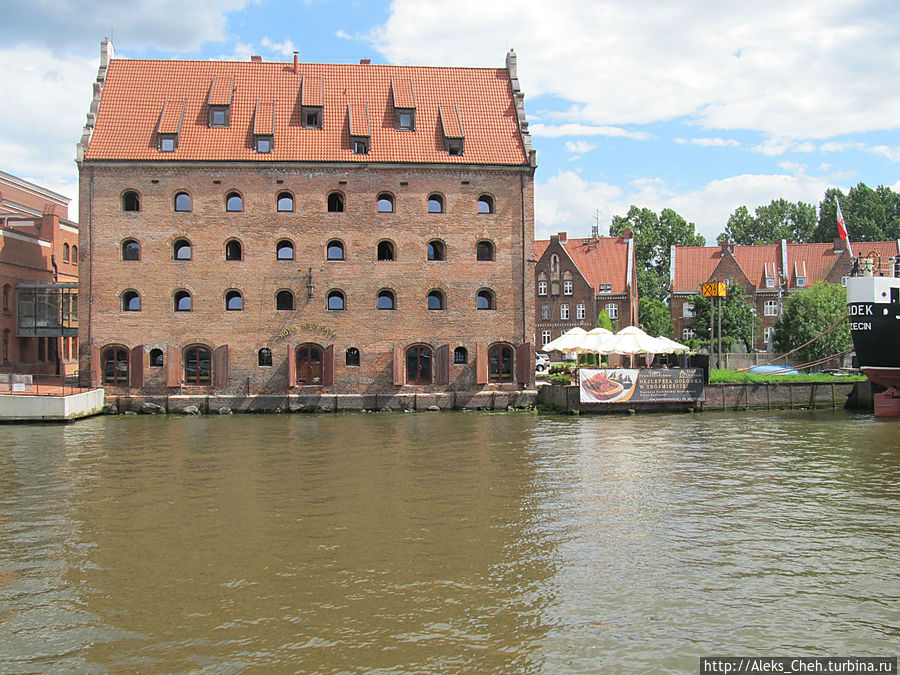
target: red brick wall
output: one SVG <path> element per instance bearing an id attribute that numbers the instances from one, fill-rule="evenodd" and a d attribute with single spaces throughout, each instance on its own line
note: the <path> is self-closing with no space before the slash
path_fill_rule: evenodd
<path id="1" fill-rule="evenodd" d="M 89 344 L 157 347 L 202 345 L 229 347 L 228 391 L 282 391 L 288 387 L 287 346 L 307 342 L 335 346 L 335 392 L 397 391 L 392 377 L 393 345 L 429 344 L 435 351 L 443 345 L 466 347 L 469 357 L 466 366 L 451 366 L 450 389 L 475 388 L 476 344 L 503 341 L 514 346 L 531 340 L 534 332 L 532 276 L 524 283 L 523 263 L 533 252 L 533 184 L 530 170 L 473 170 L 403 166 L 396 168 L 163 167 L 132 165 L 92 165 L 82 168 L 80 190 L 80 303 L 82 358 L 90 355 Z M 120 295 L 127 288 L 141 293 L 141 312 L 120 312 Z M 131 236 L 141 244 L 141 261 L 121 261 L 121 242 Z M 192 243 L 192 261 L 172 261 L 172 243 L 183 236 Z M 173 292 L 185 288 L 193 295 L 193 312 L 173 312 Z M 494 311 L 475 310 L 475 295 L 482 287 L 494 291 L 497 303 Z M 295 294 L 295 311 L 275 311 L 275 292 L 287 288 Z M 145 390 L 164 388 L 166 373 L 148 367 L 145 354 Z M 341 312 L 326 310 L 326 294 L 331 288 L 344 291 L 347 308 Z M 427 311 L 425 294 L 434 288 L 445 292 L 446 311 Z M 141 211 L 122 212 L 120 196 L 127 189 L 140 192 Z M 426 245 L 432 238 L 445 242 L 446 261 L 426 261 Z M 376 310 L 376 296 L 380 289 L 391 289 L 397 298 L 395 311 Z M 475 261 L 475 246 L 481 238 L 494 242 L 495 261 Z M 242 292 L 244 311 L 225 312 L 224 294 L 229 288 Z M 326 243 L 333 238 L 344 242 L 345 261 L 326 261 Z M 294 261 L 275 260 L 276 242 L 290 238 L 296 251 Z M 192 212 L 174 213 L 173 196 L 182 189 L 192 195 Z M 376 261 L 376 246 L 383 238 L 394 242 L 395 261 Z M 225 261 L 225 241 L 237 238 L 244 249 L 242 261 Z M 345 211 L 327 213 L 327 194 L 335 189 L 344 193 Z M 243 213 L 225 212 L 225 195 L 233 190 L 243 195 Z M 294 194 L 294 212 L 276 212 L 276 195 L 284 190 Z M 376 196 L 383 191 L 394 195 L 394 213 L 377 213 Z M 436 191 L 444 197 L 444 214 L 427 214 L 427 197 Z M 485 192 L 494 198 L 495 214 L 477 214 L 477 197 Z M 257 351 L 264 346 L 273 350 L 273 367 L 257 366 Z M 354 346 L 361 352 L 360 368 L 345 366 L 345 351 Z M 313 268 L 314 298 L 307 299 L 307 269 Z"/>

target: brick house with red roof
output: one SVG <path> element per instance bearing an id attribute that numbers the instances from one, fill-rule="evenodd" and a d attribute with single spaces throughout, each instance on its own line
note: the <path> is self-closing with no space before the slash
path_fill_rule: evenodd
<path id="1" fill-rule="evenodd" d="M 93 101 L 77 155 L 80 174 L 82 321 L 82 351 L 91 363 L 91 379 L 120 393 L 402 393 L 520 389 L 533 383 L 533 286 L 528 262 L 533 254 L 533 178 L 536 165 L 512 51 L 501 69 L 329 64 L 262 62 L 124 60 L 113 58 L 112 44 L 104 40 Z"/>
<path id="2" fill-rule="evenodd" d="M 555 234 L 548 240 L 535 240 L 535 307 L 536 343 L 539 348 L 574 327 L 590 330 L 596 327 L 598 314 L 605 309 L 619 328 L 638 324 L 638 297 L 633 238 L 628 230 L 625 237 L 568 238 L 566 233 Z"/>
<path id="3" fill-rule="evenodd" d="M 761 349 L 769 348 L 775 324 L 787 294 L 802 290 L 820 281 L 843 283 L 852 270 L 853 260 L 843 240 L 837 238 L 831 243 L 811 243 L 797 244 L 783 240 L 776 244 L 744 246 L 725 243 L 717 247 L 673 247 L 670 275 L 670 308 L 675 340 L 687 340 L 695 336 L 693 328 L 693 308 L 689 300 L 691 295 L 698 294 L 702 283 L 709 281 L 724 281 L 731 279 L 742 285 L 761 320 L 760 334 L 755 338 L 755 347 Z M 883 258 L 897 256 L 900 241 L 856 243 L 857 253 L 877 252 Z"/>
<path id="4" fill-rule="evenodd" d="M 67 220 L 69 199 L 45 188 L 7 173 L 0 171 L 0 291 L 2 298 L 0 309 L 0 373 L 14 373 L 40 375 L 63 375 L 74 373 L 78 368 L 77 345 L 77 307 L 68 303 L 77 302 L 78 224 Z M 66 309 L 66 327 L 57 324 L 63 297 Z M 36 312 L 37 303 L 45 311 Z"/>

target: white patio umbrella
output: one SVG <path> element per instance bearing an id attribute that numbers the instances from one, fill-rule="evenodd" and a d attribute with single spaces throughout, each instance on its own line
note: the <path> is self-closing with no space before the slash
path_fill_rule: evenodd
<path id="1" fill-rule="evenodd" d="M 543 346 L 542 351 L 555 351 L 568 352 L 577 349 L 587 334 L 587 331 L 579 327 L 574 327 L 559 337 Z"/>
<path id="2" fill-rule="evenodd" d="M 580 353 L 602 353 L 602 345 L 614 334 L 606 328 L 598 327 L 587 332 L 579 346 L 574 350 Z"/>
<path id="3" fill-rule="evenodd" d="M 690 351 L 690 348 L 669 338 L 664 336 L 661 336 L 656 338 L 660 345 L 657 353 L 674 353 Z"/>
<path id="4" fill-rule="evenodd" d="M 630 355 L 648 353 L 655 354 L 661 345 L 656 342 L 656 338 L 651 337 L 638 327 L 629 326 L 610 336 L 601 345 L 603 354 L 615 354 Z"/>

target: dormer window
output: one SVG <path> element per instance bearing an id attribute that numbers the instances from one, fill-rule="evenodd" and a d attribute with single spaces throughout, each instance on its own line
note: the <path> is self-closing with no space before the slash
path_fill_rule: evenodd
<path id="1" fill-rule="evenodd" d="M 208 126 L 214 128 L 230 127 L 230 111 L 234 86 L 234 77 L 228 78 L 221 75 L 213 77 L 211 82 L 207 100 L 208 110 Z"/>
<path id="2" fill-rule="evenodd" d="M 602 293 L 611 293 L 612 291 L 612 285 L 610 284 L 600 284 L 599 287 L 599 292 Z"/>
<path id="3" fill-rule="evenodd" d="M 301 82 L 300 102 L 301 106 L 301 124 L 303 128 L 322 129 L 324 120 L 323 108 L 324 104 L 324 77 L 315 78 L 304 75 Z"/>
<path id="4" fill-rule="evenodd" d="M 269 153 L 272 151 L 273 141 L 273 137 L 270 135 L 261 135 L 255 137 L 255 151 L 258 153 Z"/>
<path id="5" fill-rule="evenodd" d="M 449 155 L 454 156 L 458 156 L 463 154 L 463 139 L 451 139 L 447 138 L 446 141 L 446 150 Z"/>
<path id="6" fill-rule="evenodd" d="M 795 261 L 794 265 L 795 283 L 797 287 L 805 287 L 807 277 L 805 261 Z"/>
<path id="7" fill-rule="evenodd" d="M 158 152 L 174 152 L 177 147 L 178 134 L 160 134 L 158 137 Z"/>
<path id="8" fill-rule="evenodd" d="M 774 262 L 772 263 L 764 263 L 765 279 L 765 284 L 766 288 L 775 288 L 776 282 L 776 266 Z"/>
<path id="9" fill-rule="evenodd" d="M 461 121 L 461 116 L 457 105 L 453 104 L 448 106 L 439 106 L 438 110 L 444 139 L 444 148 L 448 155 L 453 156 L 459 156 L 464 154 L 464 144 L 465 136 Z"/>
<path id="10" fill-rule="evenodd" d="M 321 107 L 303 106 L 301 114 L 302 116 L 302 126 L 305 128 L 310 128 L 319 129 L 323 128 L 323 112 Z"/>
<path id="11" fill-rule="evenodd" d="M 348 102 L 348 106 L 347 110 L 348 114 L 350 137 L 350 148 L 354 154 L 368 154 L 371 149 L 371 140 L 368 105 L 367 103 L 361 104 L 352 104 Z"/>
<path id="12" fill-rule="evenodd" d="M 368 154 L 370 147 L 368 137 L 351 137 L 351 146 L 354 154 Z"/>
<path id="13" fill-rule="evenodd" d="M 415 128 L 415 110 L 407 108 L 399 108 L 395 110 L 395 128 L 398 130 L 404 130 L 413 131 Z"/>
<path id="14" fill-rule="evenodd" d="M 227 128 L 230 124 L 230 106 L 210 106 L 209 111 L 209 126 L 215 128 Z"/>

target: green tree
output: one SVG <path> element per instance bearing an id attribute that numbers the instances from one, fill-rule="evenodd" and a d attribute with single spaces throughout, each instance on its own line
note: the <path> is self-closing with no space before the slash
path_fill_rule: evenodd
<path id="1" fill-rule="evenodd" d="M 605 309 L 600 311 L 598 315 L 596 323 L 597 327 L 601 327 L 611 331 L 613 330 L 613 326 L 611 318 L 610 318 L 608 313 Z"/>
<path id="2" fill-rule="evenodd" d="M 655 337 L 660 336 L 671 336 L 673 328 L 671 318 L 670 308 L 666 303 L 658 299 L 641 296 L 639 299 L 639 315 L 641 326 L 645 332 Z"/>
<path id="3" fill-rule="evenodd" d="M 817 283 L 803 291 L 790 294 L 784 304 L 782 313 L 775 325 L 774 344 L 776 351 L 788 352 L 813 339 L 847 314 L 846 290 L 840 284 L 831 284 L 823 281 Z M 844 323 L 799 351 L 800 358 L 807 362 L 844 352 L 851 348 L 852 342 L 848 325 Z"/>
<path id="4" fill-rule="evenodd" d="M 880 186 L 874 190 L 860 182 L 845 195 L 837 188 L 829 188 L 820 204 L 818 221 L 813 234 L 813 241 L 828 242 L 839 236 L 836 217 L 836 199 L 839 199 L 851 242 L 878 241 L 891 240 L 900 238 L 900 195 L 888 187 Z"/>
<path id="5" fill-rule="evenodd" d="M 722 339 L 723 349 L 731 349 L 735 343 L 742 343 L 748 352 L 752 351 L 754 338 L 760 335 L 760 320 L 749 301 L 750 299 L 743 286 L 729 279 L 727 283 L 727 295 L 722 305 Z M 691 297 L 694 308 L 694 327 L 698 338 L 708 341 L 712 338 L 710 328 L 712 299 L 697 294 Z M 718 326 L 718 303 L 716 309 L 716 326 Z"/>
<path id="6" fill-rule="evenodd" d="M 730 216 L 725 229 L 717 239 L 720 244 L 730 241 L 740 245 L 769 244 L 785 239 L 799 243 L 811 241 L 817 225 L 816 206 L 801 201 L 791 202 L 784 199 L 775 199 L 769 204 L 755 208 L 755 215 L 751 215 L 746 206 L 740 206 Z"/>
<path id="7" fill-rule="evenodd" d="M 626 228 L 633 229 L 635 240 L 635 260 L 637 267 L 638 288 L 640 297 L 664 301 L 668 295 L 671 246 L 705 246 L 705 239 L 695 232 L 695 224 L 687 221 L 672 209 L 665 209 L 658 215 L 649 209 L 632 205 L 626 216 L 614 216 L 609 231 L 611 236 L 622 236 Z"/>

